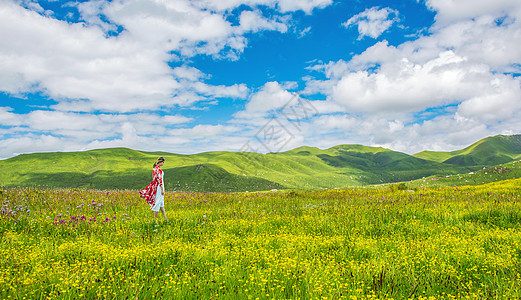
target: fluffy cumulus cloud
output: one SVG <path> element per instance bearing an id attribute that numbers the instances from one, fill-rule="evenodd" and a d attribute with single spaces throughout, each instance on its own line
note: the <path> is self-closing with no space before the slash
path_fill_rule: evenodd
<path id="1" fill-rule="evenodd" d="M 241 118 L 250 119 L 257 117 L 264 117 L 270 113 L 274 113 L 274 111 L 281 108 L 295 96 L 284 87 L 284 86 L 277 82 L 268 82 L 251 96 L 245 110 L 237 113 L 235 117 Z"/>
<path id="2" fill-rule="evenodd" d="M 388 8 L 384 8 L 372 7 L 374 8 L 369 8 L 362 12 L 352 17 L 341 25 L 347 28 L 355 25 L 358 29 L 359 35 L 359 40 L 366 36 L 376 39 L 383 33 L 391 27 L 394 23 L 398 21 L 398 11 Z"/>
<path id="3" fill-rule="evenodd" d="M 275 20 L 271 20 L 263 17 L 261 13 L 257 11 L 243 11 L 240 16 L 240 27 L 243 31 L 248 32 L 257 32 L 263 30 L 270 30 L 282 32 L 287 32 L 288 27 L 285 23 Z"/>
<path id="4" fill-rule="evenodd" d="M 487 65 L 470 62 L 466 59 L 457 55 L 452 51 L 444 51 L 438 56 L 424 63 L 414 63 L 404 56 L 401 60 L 385 62 L 376 73 L 365 71 L 347 72 L 341 77 L 333 88 L 331 96 L 334 101 L 344 105 L 351 111 L 377 112 L 382 114 L 398 112 L 417 112 L 432 107 L 462 103 L 474 99 L 501 97 L 503 102 L 512 108 L 520 95 L 519 82 L 510 76 L 494 74 Z"/>
<path id="5" fill-rule="evenodd" d="M 426 3 L 428 7 L 436 12 L 437 26 L 464 20 L 469 20 L 477 17 L 481 17 L 486 15 L 499 17 L 503 17 L 507 15 L 518 16 L 521 10 L 518 0 L 498 0 L 494 1 L 480 0 L 460 0 L 456 1 L 450 0 L 427 0 Z"/>

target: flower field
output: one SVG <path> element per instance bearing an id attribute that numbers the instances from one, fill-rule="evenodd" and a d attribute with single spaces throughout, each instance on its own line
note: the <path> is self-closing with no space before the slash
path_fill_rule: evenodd
<path id="1" fill-rule="evenodd" d="M 135 191 L 110 191 L 26 188 L 13 188 L 0 190 L 0 299 L 147 299 L 158 298 L 189 299 L 442 299 L 521 299 L 521 179 L 476 186 L 423 188 L 412 191 L 392 188 L 360 188 L 344 190 L 288 191 L 250 193 L 166 193 L 166 208 L 170 221 L 155 223 L 148 207 Z"/>

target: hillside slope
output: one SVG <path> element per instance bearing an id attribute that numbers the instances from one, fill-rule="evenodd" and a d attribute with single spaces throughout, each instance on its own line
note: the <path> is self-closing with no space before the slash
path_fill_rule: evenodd
<path id="1" fill-rule="evenodd" d="M 448 152 L 425 151 L 412 155 L 415 157 L 447 164 L 450 164 L 458 166 L 473 167 L 477 169 L 476 167 L 491 166 L 506 163 L 517 159 L 521 159 L 521 135 L 515 135 L 509 136 L 499 135 L 497 136 L 489 137 L 479 141 L 461 150 Z"/>
<path id="2" fill-rule="evenodd" d="M 407 154 L 378 147 L 369 147 L 361 145 L 340 145 L 327 149 L 322 149 L 311 147 L 301 147 L 285 152 L 263 154 L 255 153 L 219 151 L 185 155 L 162 152 L 145 152 L 122 148 L 102 149 L 77 152 L 62 152 L 26 154 L 0 161 L 0 186 L 10 186 L 45 185 L 55 187 L 85 187 L 101 189 L 141 189 L 151 181 L 152 164 L 158 156 L 165 156 L 165 179 L 167 190 L 192 191 L 215 191 L 224 192 L 247 191 L 293 188 L 331 188 L 407 181 L 435 175 L 446 176 L 466 173 L 499 163 L 509 162 L 521 157 L 521 136 L 497 136 L 487 138 L 461 150 L 450 152 L 422 152 L 412 156 Z"/>
<path id="3" fill-rule="evenodd" d="M 479 170 L 466 173 L 451 175 L 437 175 L 411 181 L 406 183 L 405 186 L 409 188 L 443 186 L 479 185 L 506 180 L 521 178 L 521 160 L 516 160 L 507 163 L 493 166 L 485 167 Z"/>

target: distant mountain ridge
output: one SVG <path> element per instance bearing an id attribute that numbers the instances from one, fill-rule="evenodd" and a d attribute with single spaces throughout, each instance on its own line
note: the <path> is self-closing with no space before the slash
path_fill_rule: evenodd
<path id="1" fill-rule="evenodd" d="M 185 155 L 163 152 L 146 152 L 123 148 L 101 149 L 77 152 L 59 152 L 26 154 L 0 161 L 0 186 L 15 186 L 44 185 L 52 187 L 81 187 L 103 189 L 141 189 L 150 182 L 152 164 L 158 156 L 164 156 L 166 160 L 164 168 L 167 190 L 222 192 L 251 191 L 292 188 L 332 188 L 407 181 L 435 175 L 451 175 L 470 172 L 484 168 L 521 159 L 521 135 L 504 136 L 500 135 L 483 139 L 461 150 L 447 152 L 425 151 L 411 155 L 379 147 L 371 147 L 360 145 L 340 145 L 325 149 L 306 146 L 283 152 L 262 154 L 256 153 L 220 151 Z"/>

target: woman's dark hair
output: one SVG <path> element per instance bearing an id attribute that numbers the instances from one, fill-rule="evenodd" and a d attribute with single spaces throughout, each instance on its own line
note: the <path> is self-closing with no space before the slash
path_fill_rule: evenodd
<path id="1" fill-rule="evenodd" d="M 154 163 L 153 167 L 155 168 L 160 162 L 164 162 L 165 160 L 165 158 L 163 157 L 159 157 L 155 163 Z"/>

